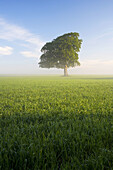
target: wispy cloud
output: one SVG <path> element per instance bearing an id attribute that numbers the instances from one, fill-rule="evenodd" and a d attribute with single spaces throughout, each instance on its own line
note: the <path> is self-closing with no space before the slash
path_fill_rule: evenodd
<path id="1" fill-rule="evenodd" d="M 7 23 L 4 19 L 0 18 L 0 39 L 11 41 L 18 40 L 16 39 L 23 40 L 27 40 L 25 39 L 31 35 L 27 30 L 26 30 L 20 27 L 13 24 L 11 24 Z"/>
<path id="2" fill-rule="evenodd" d="M 32 57 L 35 57 L 33 56 L 38 57 L 40 56 L 40 50 L 41 48 L 44 44 L 44 42 L 36 35 L 32 33 L 26 29 L 23 28 L 14 24 L 10 24 L 7 22 L 2 18 L 0 18 L 0 39 L 10 41 L 14 41 L 21 40 L 24 45 L 26 44 L 26 47 L 28 47 L 28 51 L 31 53 L 37 53 L 34 55 L 28 55 Z M 26 51 L 21 51 L 20 54 L 24 54 L 22 55 L 27 56 L 26 53 L 27 55 Z"/>
<path id="3" fill-rule="evenodd" d="M 33 51 L 23 51 L 19 53 L 26 57 L 30 58 L 31 57 L 37 58 L 37 54 L 32 52 Z"/>
<path id="4" fill-rule="evenodd" d="M 95 36 L 95 41 L 96 41 L 103 38 L 108 37 L 110 36 L 112 39 L 113 35 L 113 28 L 111 29 L 110 29 L 104 32 L 99 35 L 98 34 L 96 38 Z"/>
<path id="5" fill-rule="evenodd" d="M 4 46 L 6 47 L 0 47 L 0 56 L 5 55 L 11 55 L 13 51 L 13 48 L 8 46 Z"/>

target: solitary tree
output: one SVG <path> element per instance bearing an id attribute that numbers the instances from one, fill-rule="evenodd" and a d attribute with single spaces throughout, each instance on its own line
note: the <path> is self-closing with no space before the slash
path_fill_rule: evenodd
<path id="1" fill-rule="evenodd" d="M 64 69 L 64 76 L 68 76 L 67 68 L 77 66 L 77 65 L 79 66 L 80 64 L 78 60 L 78 53 L 80 50 L 82 42 L 82 40 L 77 37 L 79 37 L 79 33 L 73 32 L 75 33 L 70 32 L 72 33 L 65 34 L 55 39 L 51 42 L 46 43 L 42 48 L 41 51 L 43 53 L 40 57 L 40 59 L 39 66 L 43 68 L 60 68 Z"/>

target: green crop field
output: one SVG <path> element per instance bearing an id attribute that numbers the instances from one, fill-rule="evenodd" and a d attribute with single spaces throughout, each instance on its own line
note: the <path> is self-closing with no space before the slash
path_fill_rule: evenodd
<path id="1" fill-rule="evenodd" d="M 33 170 L 35 169 L 54 170 L 60 169 L 63 170 L 71 169 L 82 170 L 107 170 L 113 169 L 113 76 L 72 76 L 68 77 L 54 76 L 41 76 L 37 77 L 0 77 L 0 170 Z"/>

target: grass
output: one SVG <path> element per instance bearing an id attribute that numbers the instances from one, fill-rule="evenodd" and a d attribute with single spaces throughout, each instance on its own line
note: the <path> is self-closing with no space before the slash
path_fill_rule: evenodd
<path id="1" fill-rule="evenodd" d="M 12 169 L 21 170 L 25 169 L 29 170 L 34 169 L 56 169 L 65 169 L 89 170 L 93 169 L 97 170 L 113 169 L 113 76 L 80 76 L 60 77 L 56 76 L 44 77 L 37 77 L 0 77 L 0 150 L 0 169 Z"/>

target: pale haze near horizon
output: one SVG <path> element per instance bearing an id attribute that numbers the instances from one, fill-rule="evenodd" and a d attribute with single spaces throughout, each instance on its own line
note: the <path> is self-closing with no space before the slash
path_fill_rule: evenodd
<path id="1" fill-rule="evenodd" d="M 6 0 L 4 3 L 4 1 L 0 2 L 0 74 L 63 74 L 63 69 L 45 69 L 39 68 L 38 62 L 41 54 L 40 50 L 45 43 L 51 41 L 55 38 L 65 33 L 72 32 L 77 32 L 80 34 L 80 38 L 84 40 L 83 41 L 81 49 L 79 53 L 79 60 L 82 66 L 73 68 L 69 68 L 69 74 L 113 74 L 113 10 L 113 1 L 99 0 L 92 2 L 88 0 L 84 2 L 71 0 L 53 2 L 52 0 L 46 2 L 33 0 L 33 1 L 28 0 L 16 2 L 14 0 L 10 1 Z"/>

